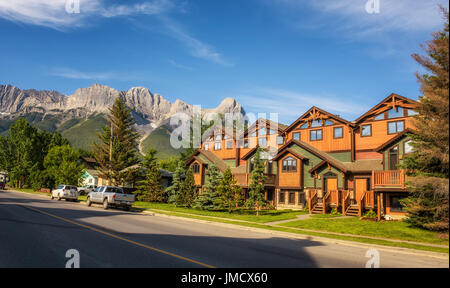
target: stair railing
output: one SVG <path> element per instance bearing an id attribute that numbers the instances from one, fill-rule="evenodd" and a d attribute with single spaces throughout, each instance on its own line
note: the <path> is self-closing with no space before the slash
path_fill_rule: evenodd
<path id="1" fill-rule="evenodd" d="M 310 196 L 308 200 L 309 214 L 311 214 L 318 202 L 318 194 L 317 190 L 313 189 L 315 190 L 309 190 L 309 196 Z"/>
<path id="2" fill-rule="evenodd" d="M 328 191 L 325 195 L 322 200 L 323 208 L 323 214 L 327 214 L 326 213 L 328 209 L 328 207 L 330 203 L 331 197 L 330 198 L 331 194 L 332 191 Z"/>
<path id="3" fill-rule="evenodd" d="M 362 217 L 363 213 L 365 210 L 365 209 L 368 199 L 367 194 L 368 196 L 368 191 L 364 191 L 362 194 L 358 204 L 359 208 L 358 215 L 360 217 Z"/>
<path id="4" fill-rule="evenodd" d="M 347 211 L 350 207 L 351 203 L 350 194 L 351 194 L 350 191 L 346 190 L 343 190 L 342 193 L 343 194 L 342 201 L 342 214 L 345 215 L 346 215 Z"/>

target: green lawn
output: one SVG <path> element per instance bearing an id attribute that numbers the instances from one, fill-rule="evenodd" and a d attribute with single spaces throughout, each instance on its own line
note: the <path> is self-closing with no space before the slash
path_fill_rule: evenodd
<path id="1" fill-rule="evenodd" d="M 438 233 L 412 227 L 407 223 L 399 221 L 394 221 L 376 222 L 360 220 L 356 217 L 343 219 L 323 218 L 317 218 L 298 221 L 294 221 L 282 224 L 282 226 L 307 229 L 322 231 L 343 233 L 357 235 L 371 236 L 419 242 L 448 245 L 448 240 L 441 239 L 437 237 Z"/>
<path id="2" fill-rule="evenodd" d="M 177 207 L 171 204 L 158 203 L 136 202 L 134 207 L 146 209 L 150 210 L 155 209 L 163 210 L 167 211 L 187 213 L 192 214 L 205 216 L 220 217 L 229 219 L 242 220 L 249 221 L 257 223 L 265 223 L 275 221 L 285 220 L 290 219 L 295 219 L 297 215 L 304 214 L 307 212 L 303 211 L 281 210 L 273 210 L 261 211 L 259 216 L 256 216 L 256 211 L 243 210 L 239 210 L 235 211 L 231 214 L 225 211 L 205 211 L 187 208 L 183 208 Z"/>

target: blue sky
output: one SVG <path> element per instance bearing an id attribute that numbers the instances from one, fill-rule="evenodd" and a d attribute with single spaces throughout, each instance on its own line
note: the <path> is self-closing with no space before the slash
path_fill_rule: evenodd
<path id="1" fill-rule="evenodd" d="M 278 112 L 280 121 L 289 124 L 313 105 L 337 114 L 351 121 L 393 92 L 415 99 L 421 94 L 414 74 L 419 68 L 410 55 L 421 51 L 419 44 L 430 39 L 431 32 L 441 29 L 443 21 L 439 14 L 438 2 L 448 8 L 448 2 L 440 0 L 380 0 L 380 13 L 369 14 L 364 8 L 368 0 L 323 0 L 319 1 L 293 0 L 130 0 L 126 1 L 80 0 L 80 13 L 70 14 L 65 11 L 66 0 L 0 0 L 0 84 L 11 84 L 23 89 L 33 88 L 59 91 L 70 96 L 77 88 L 101 83 L 123 91 L 135 86 L 143 86 L 173 102 L 178 99 L 207 108 L 216 107 L 224 97 L 233 97 L 243 105 L 247 112 L 262 113 Z"/>

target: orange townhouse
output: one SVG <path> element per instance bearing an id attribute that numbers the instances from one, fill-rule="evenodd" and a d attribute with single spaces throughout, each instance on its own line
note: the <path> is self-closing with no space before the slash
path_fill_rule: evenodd
<path id="1" fill-rule="evenodd" d="M 205 139 L 202 145 L 186 163 L 193 168 L 196 182 L 200 190 L 205 183 L 208 166 L 214 163 L 223 173 L 229 166 L 238 183 L 247 194 L 248 187 L 253 166 L 253 158 L 257 147 L 263 148 L 262 158 L 266 160 L 266 168 L 265 199 L 278 209 L 303 209 L 308 206 L 310 213 L 328 213 L 334 209 L 345 215 L 360 216 L 371 210 L 377 213 L 378 218 L 393 219 L 405 216 L 400 200 L 408 195 L 406 184 L 407 180 L 406 172 L 400 168 L 404 157 L 412 151 L 411 141 L 408 136 L 413 130 L 413 118 L 418 102 L 396 94 L 392 94 L 354 121 L 347 120 L 314 106 L 307 111 L 289 126 L 263 119 L 259 119 L 245 131 L 242 143 L 226 135 L 223 131 Z"/>

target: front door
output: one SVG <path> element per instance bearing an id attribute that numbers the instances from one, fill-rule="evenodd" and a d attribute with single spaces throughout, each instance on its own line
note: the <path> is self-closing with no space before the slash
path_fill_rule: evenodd
<path id="1" fill-rule="evenodd" d="M 337 178 L 327 178 L 326 181 L 327 182 L 326 185 L 326 192 L 333 191 L 339 190 L 338 189 L 338 185 Z"/>
<path id="2" fill-rule="evenodd" d="M 355 179 L 355 202 L 358 203 L 362 196 L 364 192 L 368 190 L 368 183 L 369 179 L 367 178 L 362 178 L 358 179 Z"/>
<path id="3" fill-rule="evenodd" d="M 397 166 L 399 163 L 399 157 L 398 150 L 398 146 L 395 147 L 389 150 L 389 170 L 397 170 Z"/>

